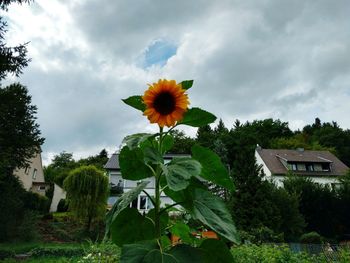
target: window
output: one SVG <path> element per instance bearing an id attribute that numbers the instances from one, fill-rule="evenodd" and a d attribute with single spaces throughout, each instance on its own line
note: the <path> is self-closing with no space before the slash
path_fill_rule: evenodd
<path id="1" fill-rule="evenodd" d="M 27 174 L 28 176 L 30 168 L 31 167 L 26 167 L 25 170 L 25 174 Z"/>
<path id="2" fill-rule="evenodd" d="M 133 200 L 131 204 L 131 208 L 136 208 L 137 209 L 138 208 L 137 203 L 138 205 L 138 198 L 137 198 Z"/>
<path id="3" fill-rule="evenodd" d="M 145 196 L 140 196 L 140 208 L 138 208 L 143 210 L 146 209 L 147 206 L 146 205 L 147 197 Z"/>
<path id="4" fill-rule="evenodd" d="M 314 171 L 314 167 L 313 164 L 308 163 L 307 165 L 306 163 L 306 170 L 308 171 L 312 171 L 310 172 Z"/>
<path id="5" fill-rule="evenodd" d="M 322 166 L 322 171 L 330 171 L 330 165 L 327 163 L 323 163 L 321 164 Z"/>
<path id="6" fill-rule="evenodd" d="M 291 164 L 291 169 L 294 171 L 298 170 L 297 169 L 297 165 L 294 163 Z"/>
<path id="7" fill-rule="evenodd" d="M 39 191 L 45 191 L 46 187 L 44 186 L 39 186 Z"/>
<path id="8" fill-rule="evenodd" d="M 38 170 L 34 168 L 33 172 L 32 177 L 34 180 L 36 179 L 37 171 Z"/>

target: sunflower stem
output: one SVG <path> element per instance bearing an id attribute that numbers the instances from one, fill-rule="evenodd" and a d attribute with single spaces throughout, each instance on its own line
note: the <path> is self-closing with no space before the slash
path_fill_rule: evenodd
<path id="1" fill-rule="evenodd" d="M 160 165 L 157 165 L 155 183 L 155 225 L 156 239 L 157 237 L 159 244 L 160 242 L 161 235 L 160 222 L 160 199 L 161 191 L 160 187 L 161 173 Z M 163 127 L 160 127 L 159 138 L 159 146 L 158 150 L 162 155 L 162 149 L 163 131 Z"/>

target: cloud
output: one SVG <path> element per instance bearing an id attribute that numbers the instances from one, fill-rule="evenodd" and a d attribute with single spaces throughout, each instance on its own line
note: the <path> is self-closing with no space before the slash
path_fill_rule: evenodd
<path id="1" fill-rule="evenodd" d="M 349 16 L 347 10 L 347 1 L 239 1 L 160 1 L 142 0 L 133 5 L 127 1 L 78 1 L 38 0 L 29 6 L 12 6 L 6 15 L 10 26 L 7 36 L 9 43 L 29 42 L 29 55 L 33 60 L 20 79 L 28 87 L 38 108 L 38 118 L 45 140 L 44 151 L 53 154 L 65 150 L 81 156 L 99 153 L 99 148 L 116 149 L 123 137 L 130 133 L 155 131 L 157 127 L 149 125 L 142 114 L 122 104 L 121 99 L 136 94 L 142 94 L 147 86 L 162 77 L 180 80 L 194 79 L 195 83 L 189 94 L 192 106 L 199 106 L 214 113 L 230 127 L 237 118 L 243 121 L 264 118 L 279 118 L 290 123 L 292 128 L 297 129 L 319 117 L 325 121 L 336 120 L 343 128 L 350 128 L 350 122 L 347 116 L 349 107 L 350 62 L 348 58 L 350 46 Z M 185 129 L 189 134 L 194 135 L 195 129 Z"/>

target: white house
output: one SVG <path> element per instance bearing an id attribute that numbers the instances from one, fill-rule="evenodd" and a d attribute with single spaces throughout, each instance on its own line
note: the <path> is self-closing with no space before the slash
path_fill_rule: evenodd
<path id="1" fill-rule="evenodd" d="M 338 177 L 346 174 L 349 168 L 336 157 L 328 151 L 321 151 L 305 150 L 301 148 L 296 150 L 272 149 L 263 149 L 258 146 L 255 151 L 255 156 L 257 164 L 261 165 L 267 179 L 271 180 L 278 186 L 283 186 L 283 181 L 286 177 L 289 171 L 298 176 L 304 176 L 309 178 L 315 182 L 323 185 L 328 184 L 333 187 L 337 184 L 339 184 Z"/>
<path id="2" fill-rule="evenodd" d="M 125 192 L 130 190 L 137 186 L 138 181 L 126 180 L 122 178 L 119 163 L 118 153 L 114 153 L 110 158 L 104 167 L 107 171 L 109 179 L 110 184 L 112 188 L 118 188 Z M 153 206 L 146 194 L 142 192 L 132 203 L 131 206 L 140 210 L 141 211 L 147 211 L 153 208 Z M 150 182 L 147 186 L 145 190 L 150 196 L 154 196 L 155 188 L 155 184 L 154 177 L 149 178 L 141 180 Z M 162 205 L 169 204 L 173 204 L 172 198 L 167 197 L 163 192 L 160 197 Z M 165 155 L 164 158 L 165 162 L 168 162 L 175 157 L 189 157 L 189 155 L 173 154 L 175 155 Z M 111 206 L 117 201 L 118 196 L 110 196 L 108 200 L 108 205 Z"/>
<path id="3" fill-rule="evenodd" d="M 31 159 L 28 166 L 25 168 L 17 169 L 14 171 L 14 175 L 18 177 L 22 183 L 25 190 L 30 191 L 37 193 L 41 195 L 45 195 L 45 191 L 49 189 L 49 185 L 45 183 L 44 174 L 42 164 L 41 154 L 39 153 Z"/>

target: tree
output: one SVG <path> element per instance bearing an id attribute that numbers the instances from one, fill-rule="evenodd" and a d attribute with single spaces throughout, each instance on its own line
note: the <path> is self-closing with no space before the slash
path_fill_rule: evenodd
<path id="1" fill-rule="evenodd" d="M 171 148 L 171 153 L 176 154 L 187 154 L 191 153 L 191 147 L 194 145 L 195 141 L 193 138 L 186 136 L 184 132 L 179 130 L 172 130 L 171 133 L 172 137 L 173 135 L 174 143 L 172 150 Z"/>
<path id="2" fill-rule="evenodd" d="M 102 171 L 99 171 L 96 167 L 89 165 L 91 166 L 82 166 L 71 171 L 68 177 L 64 181 L 64 188 L 67 193 L 67 197 L 69 204 L 69 208 L 77 218 L 86 221 L 86 230 L 90 231 L 92 221 L 102 218 L 105 215 L 108 192 L 108 177 L 104 175 Z"/>

